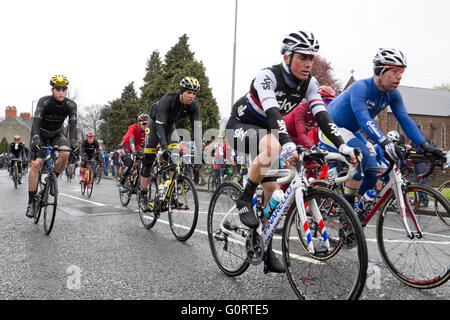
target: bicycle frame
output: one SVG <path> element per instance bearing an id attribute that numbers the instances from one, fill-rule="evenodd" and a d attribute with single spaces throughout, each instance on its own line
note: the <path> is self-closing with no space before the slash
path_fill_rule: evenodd
<path id="1" fill-rule="evenodd" d="M 306 235 L 308 246 L 308 250 L 311 254 L 315 253 L 312 237 L 306 213 L 306 206 L 304 200 L 304 192 L 308 189 L 309 185 L 305 175 L 305 168 L 303 164 L 303 153 L 296 168 L 291 168 L 289 176 L 277 179 L 278 184 L 285 184 L 290 183 L 282 199 L 278 204 L 268 222 L 263 228 L 261 223 L 257 229 L 257 233 L 261 236 L 264 246 L 265 251 L 269 244 L 275 230 L 281 220 L 287 213 L 288 208 L 292 205 L 293 201 L 295 200 L 301 225 Z M 325 225 L 318 206 L 314 199 L 308 203 L 313 214 L 313 219 L 318 223 L 326 249 L 330 250 L 330 245 Z M 224 227 L 224 223 L 236 206 L 234 205 L 221 221 L 221 229 L 222 232 L 243 243 L 246 243 L 246 238 L 236 233 L 231 231 Z M 328 160 L 337 160 L 347 162 L 343 156 L 339 154 L 329 153 L 324 157 Z M 345 177 L 337 178 L 339 182 L 347 181 L 354 176 L 356 168 L 352 168 Z M 256 197 L 253 197 L 253 205 L 255 206 L 257 202 Z M 275 171 L 271 171 L 270 176 Z"/>
<path id="2" fill-rule="evenodd" d="M 417 232 L 417 237 L 420 238 L 422 237 L 422 232 L 414 213 L 407 199 L 404 198 L 408 196 L 403 194 L 404 186 L 407 184 L 396 164 L 395 163 L 393 169 L 389 173 L 389 181 L 384 185 L 382 189 L 377 196 L 377 201 L 375 205 L 364 220 L 364 223 L 367 224 L 379 209 L 386 201 L 389 196 L 394 193 L 399 207 L 403 223 L 407 236 L 412 240 L 415 236 L 411 230 L 407 221 L 407 213 L 409 214 L 413 222 Z"/>

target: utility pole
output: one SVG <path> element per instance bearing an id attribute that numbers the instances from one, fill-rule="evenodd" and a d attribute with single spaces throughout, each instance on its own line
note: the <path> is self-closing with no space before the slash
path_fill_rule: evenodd
<path id="1" fill-rule="evenodd" d="M 231 102 L 231 106 L 233 105 L 234 101 L 235 81 L 235 77 L 236 57 L 236 45 L 237 25 L 237 16 L 238 4 L 238 0 L 236 0 L 235 3 L 235 20 L 234 37 L 233 56 L 233 60 L 232 79 L 232 85 Z"/>

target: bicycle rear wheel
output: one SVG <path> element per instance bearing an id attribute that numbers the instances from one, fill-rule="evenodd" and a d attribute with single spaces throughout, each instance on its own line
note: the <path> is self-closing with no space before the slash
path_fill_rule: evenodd
<path id="1" fill-rule="evenodd" d="M 122 193 L 119 186 L 119 197 L 122 204 L 125 208 L 128 205 L 131 199 L 132 193 L 132 186 L 131 186 L 129 177 L 128 176 L 124 184 L 124 190 Z"/>
<path id="2" fill-rule="evenodd" d="M 44 214 L 44 230 L 46 235 L 49 235 L 53 228 L 54 223 L 56 214 L 57 204 L 57 192 L 58 194 L 57 185 L 57 181 L 56 176 L 48 177 L 48 181 L 44 195 L 44 208 L 43 206 Z"/>
<path id="3" fill-rule="evenodd" d="M 316 202 L 322 216 L 328 236 L 330 247 L 328 251 L 323 245 L 323 238 L 318 224 L 313 221 L 310 205 L 305 205 L 311 234 L 306 235 L 303 226 L 299 225 L 300 218 L 295 202 L 290 206 L 283 231 L 282 246 L 283 259 L 287 275 L 292 288 L 300 299 L 349 300 L 357 299 L 363 291 L 367 274 L 368 260 L 368 254 L 366 242 L 362 227 L 356 215 L 346 200 L 341 196 L 332 190 L 320 187 L 309 188 L 304 198 L 305 203 Z M 307 237 L 311 237 L 316 251 L 312 254 L 306 249 Z"/>
<path id="4" fill-rule="evenodd" d="M 240 186 L 231 182 L 225 182 L 219 186 L 212 196 L 208 211 L 207 226 L 209 244 L 214 259 L 219 268 L 228 276 L 239 276 L 247 270 L 250 264 L 247 259 L 247 251 L 245 242 L 241 242 L 234 238 L 232 233 L 237 233 L 245 239 L 249 229 L 240 222 L 238 211 L 235 204 L 236 199 L 243 190 Z"/>
<path id="5" fill-rule="evenodd" d="M 415 236 L 412 240 L 407 236 L 395 195 L 392 193 L 381 210 L 377 224 L 377 241 L 380 253 L 386 265 L 393 275 L 405 284 L 412 287 L 425 289 L 438 287 L 450 279 L 450 247 L 449 243 L 450 235 L 450 226 L 444 222 L 449 220 L 450 206 L 449 201 L 433 188 L 419 184 L 409 184 L 406 189 L 404 196 L 408 201 L 406 212 L 408 224 Z M 414 193 L 423 192 L 429 199 L 429 207 L 419 207 L 415 212 L 411 203 L 414 199 Z M 421 236 L 418 232 L 410 212 L 413 212 L 417 223 L 421 231 Z"/>
<path id="6" fill-rule="evenodd" d="M 168 214 L 171 230 L 175 237 L 180 241 L 185 241 L 190 238 L 195 230 L 198 218 L 199 205 L 197 192 L 191 179 L 185 176 L 177 176 L 177 189 L 172 191 Z"/>

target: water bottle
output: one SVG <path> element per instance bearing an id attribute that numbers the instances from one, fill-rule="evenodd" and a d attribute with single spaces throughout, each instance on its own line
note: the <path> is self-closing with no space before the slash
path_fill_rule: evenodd
<path id="1" fill-rule="evenodd" d="M 360 201 L 355 200 L 355 208 L 357 212 L 362 212 L 366 210 L 369 206 L 374 201 L 376 197 L 376 193 L 375 190 L 371 189 L 364 194 Z"/>
<path id="2" fill-rule="evenodd" d="M 275 190 L 277 191 L 273 192 L 272 196 L 269 201 L 264 210 L 264 214 L 266 218 L 270 218 L 271 215 L 277 206 L 278 204 L 282 199 L 284 195 L 283 191 L 281 190 Z"/>

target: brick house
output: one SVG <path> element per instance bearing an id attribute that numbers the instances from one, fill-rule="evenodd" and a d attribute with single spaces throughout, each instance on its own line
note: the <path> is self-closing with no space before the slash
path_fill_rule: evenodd
<path id="1" fill-rule="evenodd" d="M 31 119 L 30 113 L 20 113 L 19 118 L 17 115 L 17 111 L 15 106 L 8 106 L 5 110 L 5 120 L 0 122 L 0 141 L 4 136 L 9 144 L 12 142 L 15 135 L 20 135 L 23 142 L 29 148 L 32 120 Z"/>

